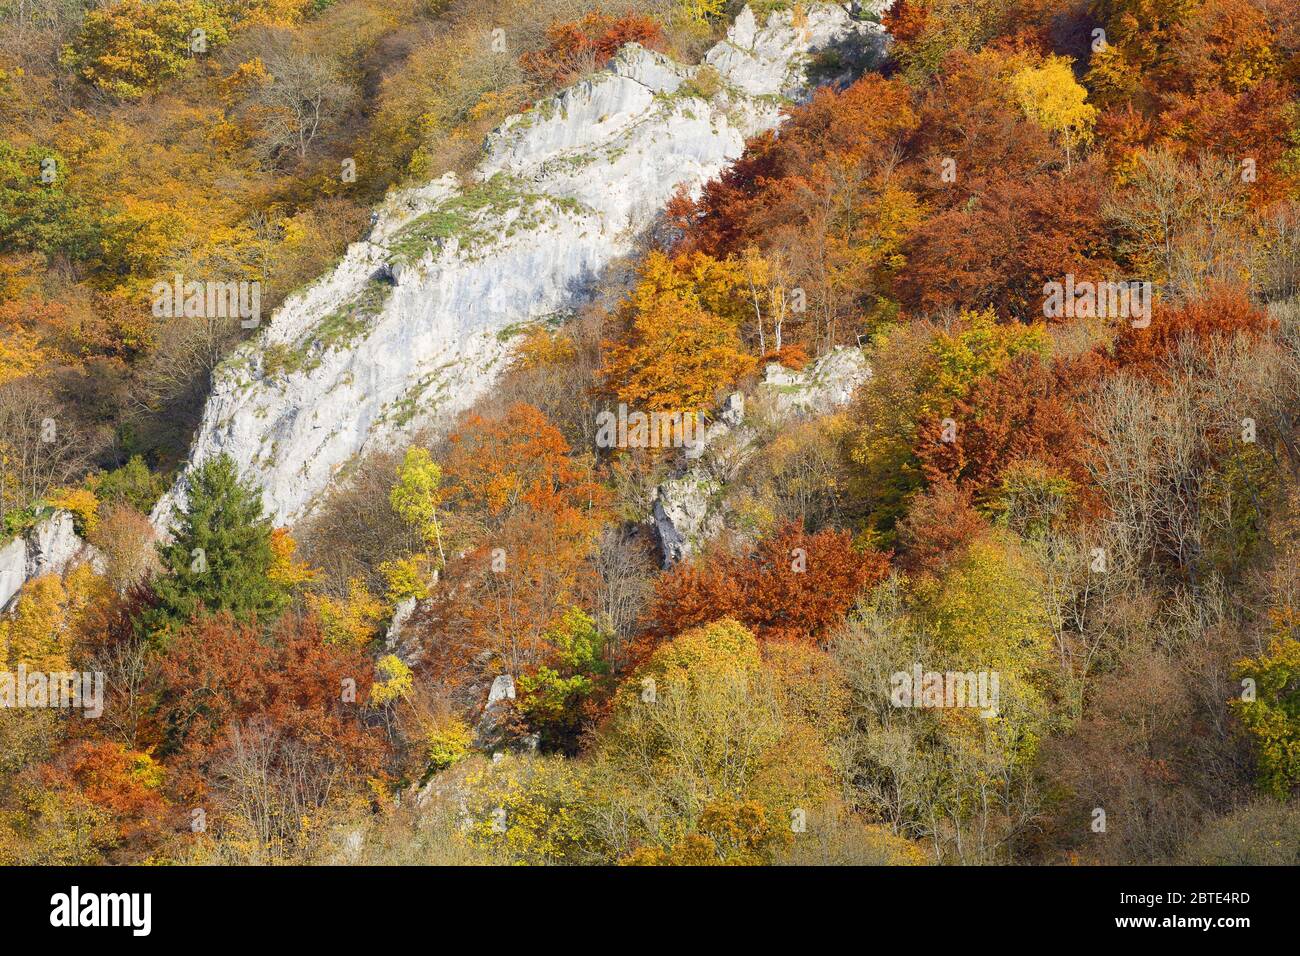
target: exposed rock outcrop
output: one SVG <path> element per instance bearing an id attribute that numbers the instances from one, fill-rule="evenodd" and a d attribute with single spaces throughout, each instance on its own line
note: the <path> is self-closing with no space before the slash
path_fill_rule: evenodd
<path id="1" fill-rule="evenodd" d="M 394 609 L 385 637 L 385 648 L 409 667 L 416 668 L 423 660 L 425 652 L 418 631 L 410 626 L 419 613 L 428 609 L 428 601 L 422 602 L 413 597 L 408 597 L 399 602 Z"/>
<path id="2" fill-rule="evenodd" d="M 847 403 L 856 389 L 869 377 L 870 371 L 862 350 L 852 348 L 836 348 L 804 370 L 794 371 L 774 363 L 766 365 L 764 382 L 759 386 L 759 391 L 769 398 L 773 412 L 781 418 L 797 415 L 819 415 L 828 413 Z"/>
<path id="3" fill-rule="evenodd" d="M 8 610 L 18 592 L 26 581 L 39 576 L 52 573 L 63 574 L 76 565 L 85 562 L 102 563 L 102 555 L 76 533 L 73 516 L 69 511 L 57 510 L 37 523 L 24 534 L 9 541 L 0 548 L 0 610 Z"/>
<path id="4" fill-rule="evenodd" d="M 192 465 L 224 452 L 258 485 L 277 525 L 301 518 L 346 463 L 420 425 L 444 423 L 483 394 L 499 373 L 513 334 L 529 322 L 569 310 L 584 300 L 604 266 L 634 250 L 635 241 L 680 187 L 695 192 L 741 154 L 747 137 L 778 125 L 782 103 L 807 93 L 806 69 L 814 52 L 832 45 L 884 46 L 880 25 L 853 19 L 843 4 L 806 5 L 797 27 L 792 12 L 775 13 L 761 28 L 747 9 L 699 67 L 688 67 L 631 44 L 604 70 L 506 123 L 491 136 L 471 187 L 461 188 L 453 176 L 392 195 L 378 210 L 370 237 L 353 245 L 332 272 L 287 300 L 258 339 L 242 346 L 219 368 L 191 456 Z M 164 529 L 184 491 L 184 476 L 154 511 L 154 521 Z M 696 81 L 704 67 L 716 72 L 721 87 L 705 97 Z"/>
<path id="5" fill-rule="evenodd" d="M 722 517 L 716 508 L 715 498 L 721 494 L 721 484 L 698 468 L 692 468 L 683 475 L 670 479 L 659 486 L 653 506 L 652 519 L 659 539 L 664 567 L 670 567 L 697 551 L 701 543 L 717 534 L 722 529 Z"/>
<path id="6" fill-rule="evenodd" d="M 513 702 L 516 697 L 515 681 L 513 675 L 505 674 L 496 676 L 491 685 L 485 706 L 475 727 L 473 745 L 478 749 L 491 752 L 506 749 L 531 752 L 537 749 L 539 742 L 538 735 L 521 733 L 516 723 Z"/>
<path id="7" fill-rule="evenodd" d="M 20 536 L 11 540 L 0 548 L 0 609 L 4 608 L 26 581 L 27 553 L 27 544 L 25 538 Z"/>
<path id="8" fill-rule="evenodd" d="M 731 395 L 705 431 L 702 440 L 684 455 L 685 469 L 657 487 L 650 517 L 659 540 L 663 566 L 668 568 L 696 552 L 702 544 L 719 533 L 726 525 L 725 483 L 755 451 L 756 432 L 745 424 L 745 396 L 740 393 Z M 871 374 L 862 350 L 853 348 L 836 348 L 804 370 L 795 371 L 773 363 L 766 366 L 764 379 L 755 390 L 771 422 L 777 424 L 796 418 L 821 416 L 832 412 L 848 403 L 856 390 Z"/>
<path id="9" fill-rule="evenodd" d="M 405 626 L 417 608 L 417 599 L 413 597 L 408 597 L 397 603 L 385 638 L 385 646 L 390 651 L 396 649 L 402 640 Z"/>

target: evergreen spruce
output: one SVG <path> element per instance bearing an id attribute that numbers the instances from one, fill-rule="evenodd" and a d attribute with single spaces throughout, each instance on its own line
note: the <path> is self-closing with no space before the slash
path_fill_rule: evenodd
<path id="1" fill-rule="evenodd" d="M 269 577 L 275 557 L 271 542 L 273 528 L 270 519 L 263 514 L 260 490 L 240 480 L 230 456 L 221 455 L 192 470 L 188 482 L 188 502 L 173 532 L 172 542 L 158 546 L 165 571 L 153 584 L 160 603 L 153 616 L 152 631 L 169 631 L 189 621 L 201 607 L 209 612 L 228 611 L 239 619 L 273 620 L 289 601 L 288 591 Z"/>

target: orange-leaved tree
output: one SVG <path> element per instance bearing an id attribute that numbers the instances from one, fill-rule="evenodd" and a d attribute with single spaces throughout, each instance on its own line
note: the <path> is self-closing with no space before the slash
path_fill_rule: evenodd
<path id="1" fill-rule="evenodd" d="M 602 373 L 605 388 L 628 406 L 641 411 L 696 412 L 710 407 L 718 393 L 752 370 L 756 360 L 744 351 L 740 330 L 744 312 L 742 296 L 743 278 L 739 265 L 700 255 L 673 260 L 660 253 L 651 253 L 643 267 L 637 287 L 621 311 L 627 327 L 620 340 L 606 343 L 605 363 Z"/>
<path id="2" fill-rule="evenodd" d="M 591 561 L 606 514 L 608 492 L 596 479 L 588 456 L 575 456 L 561 433 L 536 407 L 518 402 L 495 419 L 473 414 L 449 439 L 449 451 L 442 465 L 442 501 L 448 529 L 463 556 L 448 569 L 448 586 L 439 590 L 427 616 L 436 637 L 428 664 L 449 683 L 471 676 L 467 666 L 487 650 L 486 666 L 516 670 L 548 662 L 550 653 L 545 634 L 572 607 L 588 604 L 596 580 Z"/>
<path id="3" fill-rule="evenodd" d="M 604 66 L 624 44 L 635 42 L 650 49 L 665 50 L 667 42 L 660 25 L 650 17 L 629 13 L 617 17 L 593 10 L 579 20 L 554 23 L 546 30 L 547 44 L 543 49 L 525 52 L 519 59 L 520 65 L 531 76 L 548 85 L 563 85 Z"/>
<path id="4" fill-rule="evenodd" d="M 1216 337 L 1226 339 L 1238 334 L 1255 337 L 1271 328 L 1274 324 L 1265 311 L 1251 302 L 1245 290 L 1238 287 L 1214 286 L 1205 296 L 1188 302 L 1179 307 L 1157 304 L 1148 327 L 1136 327 L 1131 322 L 1122 328 L 1113 345 L 1113 359 L 1119 366 L 1150 377 L 1160 377 L 1166 359 L 1172 355 L 1183 340 L 1189 340 L 1202 354 Z"/>
<path id="5" fill-rule="evenodd" d="M 792 522 L 760 541 L 752 553 L 721 551 L 676 567 L 660 579 L 650 613 L 646 639 L 642 643 L 642 653 L 681 631 L 730 616 L 751 629 L 759 639 L 819 643 L 825 639 L 829 628 L 838 622 L 864 590 L 884 578 L 888 571 L 888 556 L 875 550 L 856 550 L 848 533 L 827 529 L 811 534 Z"/>
<path id="6" fill-rule="evenodd" d="M 992 487 L 1010 464 L 1026 460 L 1044 462 L 1082 488 L 1090 482 L 1085 464 L 1086 433 L 1056 372 L 1034 354 L 1021 354 L 996 373 L 978 380 L 968 394 L 956 403 L 950 419 L 929 418 L 920 426 L 914 452 L 929 483 L 948 481 L 961 485 L 977 499 Z"/>

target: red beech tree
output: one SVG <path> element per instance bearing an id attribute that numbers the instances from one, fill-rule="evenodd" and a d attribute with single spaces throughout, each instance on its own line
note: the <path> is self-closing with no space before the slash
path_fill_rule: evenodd
<path id="1" fill-rule="evenodd" d="M 828 529 L 811 534 L 796 524 L 788 524 L 760 541 L 752 554 L 724 551 L 679 566 L 661 578 L 649 616 L 650 624 L 642 652 L 686 629 L 731 616 L 749 628 L 761 639 L 779 641 L 822 642 L 831 626 L 840 620 L 865 589 L 881 580 L 888 572 L 888 556 L 877 551 L 855 549 L 848 533 Z"/>

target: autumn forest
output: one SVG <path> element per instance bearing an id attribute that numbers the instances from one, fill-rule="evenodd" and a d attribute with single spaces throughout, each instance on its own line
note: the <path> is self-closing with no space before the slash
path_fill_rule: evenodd
<path id="1" fill-rule="evenodd" d="M 1300 864 L 1300 24 L 1291 0 L 902 0 L 856 3 L 713 0 L 0 0 L 0 864 L 714 865 Z"/>

